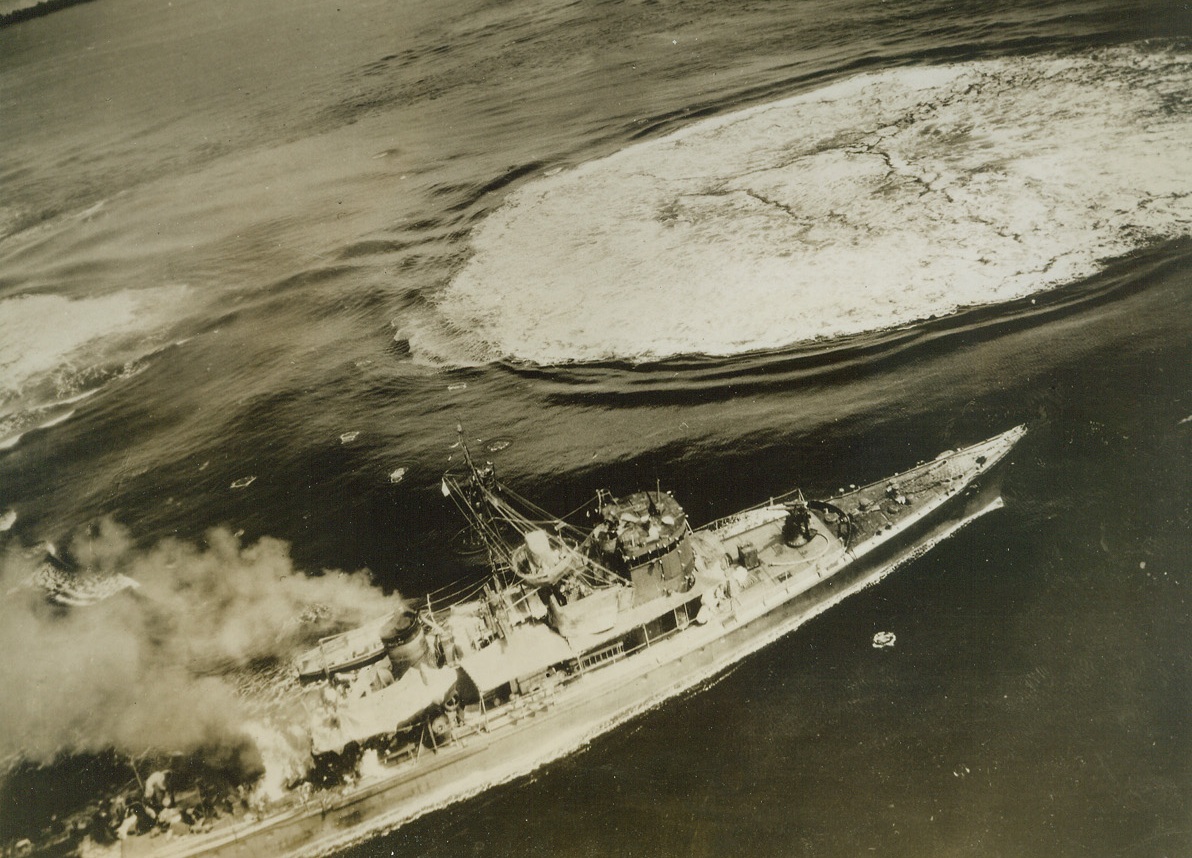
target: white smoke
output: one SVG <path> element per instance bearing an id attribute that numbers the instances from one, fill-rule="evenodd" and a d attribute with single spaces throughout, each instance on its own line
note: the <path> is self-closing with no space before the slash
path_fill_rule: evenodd
<path id="1" fill-rule="evenodd" d="M 123 572 L 141 584 L 136 594 L 122 593 L 94 605 L 66 610 L 49 604 L 41 593 L 26 585 L 35 562 L 21 552 L 11 551 L 0 566 L 0 586 L 8 596 L 0 606 L 0 685 L 0 759 L 47 762 L 59 755 L 114 749 L 134 756 L 150 751 L 226 753 L 244 745 L 248 705 L 227 671 L 265 659 L 286 658 L 333 622 L 353 624 L 395 608 L 400 600 L 373 587 L 367 573 L 306 575 L 294 568 L 285 543 L 268 537 L 246 547 L 224 529 L 209 531 L 204 548 L 170 539 L 147 551 L 135 550 L 125 529 L 107 519 L 73 544 L 73 554 L 100 574 Z M 322 627 L 298 619 L 316 606 Z"/>

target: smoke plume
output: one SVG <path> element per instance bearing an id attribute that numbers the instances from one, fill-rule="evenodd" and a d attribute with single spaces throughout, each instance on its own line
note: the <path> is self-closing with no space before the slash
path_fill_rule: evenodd
<path id="1" fill-rule="evenodd" d="M 146 551 L 136 550 L 125 529 L 108 519 L 73 541 L 72 554 L 98 574 L 124 573 L 139 582 L 140 588 L 85 607 L 65 609 L 48 604 L 43 593 L 26 585 L 38 561 L 13 550 L 0 562 L 0 586 L 7 595 L 0 607 L 0 717 L 0 760 L 45 763 L 63 754 L 96 752 L 111 749 L 134 756 L 148 751 L 217 754 L 243 752 L 248 705 L 228 672 L 267 659 L 284 659 L 335 623 L 351 625 L 395 608 L 400 600 L 373 587 L 366 573 L 331 573 L 310 577 L 294 569 L 285 543 L 268 537 L 246 546 L 225 529 L 209 531 L 204 547 L 169 539 Z"/>

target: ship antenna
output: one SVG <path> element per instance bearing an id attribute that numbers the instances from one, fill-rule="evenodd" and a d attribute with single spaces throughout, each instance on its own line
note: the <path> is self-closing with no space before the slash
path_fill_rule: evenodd
<path id="1" fill-rule="evenodd" d="M 470 473 L 473 477 L 477 477 L 477 471 L 464 435 L 462 423 L 457 422 L 457 432 L 467 467 Z"/>

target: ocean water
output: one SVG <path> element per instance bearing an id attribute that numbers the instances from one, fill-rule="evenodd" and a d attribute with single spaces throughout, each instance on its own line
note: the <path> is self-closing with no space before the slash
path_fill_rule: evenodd
<path id="1" fill-rule="evenodd" d="M 192 740 L 143 676 L 224 697 L 270 644 L 237 629 L 315 599 L 360 613 L 383 591 L 415 598 L 468 572 L 450 546 L 462 523 L 438 489 L 461 422 L 468 440 L 524 495 L 564 513 L 601 487 L 623 492 L 662 481 L 698 524 L 794 486 L 825 495 L 1026 421 L 1032 428 L 1007 475 L 1006 507 L 702 689 L 673 701 L 559 763 L 357 848 L 352 855 L 1182 855 L 1192 852 L 1192 613 L 1192 312 L 1192 17 L 1180 2 L 696 2 L 278 2 L 98 0 L 0 30 L 0 510 L 7 518 L 1 751 L 39 761 L 136 742 L 125 712 L 147 711 L 162 742 Z M 32 614 L 15 590 L 25 550 L 46 539 L 151 583 L 189 621 L 167 627 L 182 643 L 124 634 L 137 618 L 89 620 Z M 5 832 L 19 833 L 56 801 L 78 804 L 73 785 L 50 769 L 39 794 L 4 791 Z M 369 569 L 377 591 L 332 573 Z M 870 646 L 881 630 L 898 635 L 890 650 Z M 324 590 L 349 580 L 342 603 Z"/>

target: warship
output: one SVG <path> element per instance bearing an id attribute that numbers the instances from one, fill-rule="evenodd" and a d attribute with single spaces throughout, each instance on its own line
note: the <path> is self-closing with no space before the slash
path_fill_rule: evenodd
<path id="1" fill-rule="evenodd" d="M 657 486 L 622 496 L 599 492 L 583 511 L 583 527 L 548 514 L 499 481 L 491 463 L 476 463 L 462 440 L 464 468 L 443 477 L 442 493 L 457 504 L 488 553 L 489 570 L 451 591 L 431 594 L 342 641 L 327 641 L 297 662 L 309 721 L 307 773 L 269 806 L 207 822 L 176 836 L 128 836 L 116 846 L 122 856 L 308 856 L 336 851 L 401 826 L 414 818 L 530 772 L 673 696 L 707 683 L 730 666 L 919 555 L 979 516 L 1001 506 L 1000 470 L 1027 429 L 1019 425 L 989 439 L 940 456 L 880 481 L 814 500 L 797 489 L 695 528 L 677 499 Z"/>

